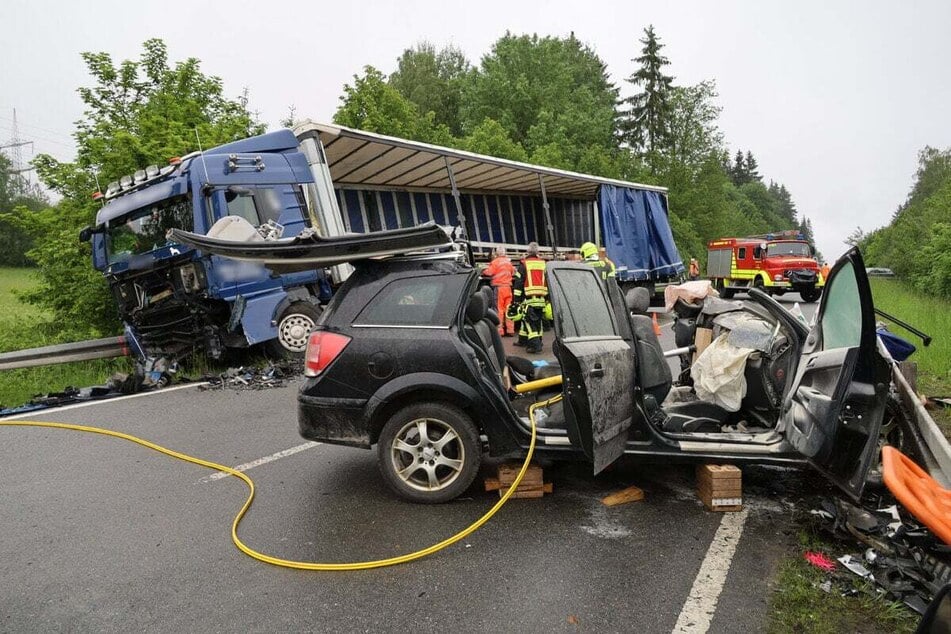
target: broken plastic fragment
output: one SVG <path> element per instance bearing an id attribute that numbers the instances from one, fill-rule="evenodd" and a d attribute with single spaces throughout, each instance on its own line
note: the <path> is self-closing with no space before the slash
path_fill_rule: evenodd
<path id="1" fill-rule="evenodd" d="M 804 553 L 804 558 L 811 564 L 816 567 L 825 571 L 833 571 L 835 568 L 835 564 L 833 560 L 823 553 L 808 551 Z"/>
<path id="2" fill-rule="evenodd" d="M 866 568 L 857 560 L 850 555 L 845 555 L 837 559 L 839 562 L 850 571 L 862 578 L 867 579 L 871 581 L 875 581 L 874 577 L 870 571 Z"/>

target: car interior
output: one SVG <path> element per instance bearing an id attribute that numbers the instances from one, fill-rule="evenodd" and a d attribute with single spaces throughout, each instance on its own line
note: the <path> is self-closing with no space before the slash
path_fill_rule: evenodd
<path id="1" fill-rule="evenodd" d="M 697 327 L 711 328 L 714 338 L 732 336 L 757 347 L 746 359 L 743 371 L 745 390 L 739 409 L 733 412 L 710 399 L 701 398 L 694 388 L 690 370 L 696 361 L 691 353 L 682 357 L 681 365 L 684 371 L 675 379 L 648 314 L 650 296 L 646 288 L 633 288 L 623 300 L 633 336 L 637 383 L 643 392 L 639 406 L 644 419 L 655 431 L 671 438 L 769 444 L 778 440 L 776 430 L 787 380 L 794 374 L 806 327 L 794 328 L 776 312 L 786 310 L 769 297 L 754 297 L 745 302 L 710 299 L 701 304 L 690 304 L 679 299 L 674 310 L 674 330 L 677 346 L 693 344 Z M 516 394 L 512 388 L 517 384 L 560 374 L 558 364 L 537 367 L 529 358 L 506 355 L 502 340 L 498 333 L 499 317 L 495 312 L 491 288 L 483 286 L 470 296 L 465 310 L 463 332 L 475 350 L 499 395 L 507 398 L 525 429 L 529 429 L 528 410 L 531 405 L 560 393 L 560 386 L 524 395 Z M 562 401 L 537 410 L 538 432 L 543 435 L 564 435 L 567 431 Z"/>

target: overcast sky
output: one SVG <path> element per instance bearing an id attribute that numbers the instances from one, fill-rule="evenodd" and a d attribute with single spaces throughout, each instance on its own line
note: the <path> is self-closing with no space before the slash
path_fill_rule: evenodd
<path id="1" fill-rule="evenodd" d="M 632 73 L 643 28 L 652 22 L 665 47 L 676 83 L 687 85 L 711 78 L 717 81 L 723 110 L 720 124 L 731 150 L 751 150 L 758 160 L 761 174 L 787 185 L 800 211 L 812 220 L 819 248 L 830 259 L 844 251 L 843 239 L 857 226 L 869 230 L 886 223 L 911 186 L 918 151 L 926 145 L 948 148 L 951 138 L 951 2 L 803 2 L 657 2 L 468 2 L 403 0 L 398 2 L 165 2 L 89 2 L 2 0 L 0 7 L 0 146 L 10 138 L 15 107 L 21 139 L 35 141 L 34 149 L 68 161 L 74 155 L 70 134 L 83 109 L 75 89 L 90 82 L 78 53 L 105 50 L 116 61 L 138 57 L 143 40 L 158 36 L 167 42 L 172 61 L 197 56 L 205 73 L 221 76 L 230 97 L 248 87 L 252 107 L 273 130 L 294 104 L 299 118 L 330 121 L 343 85 L 367 63 L 391 73 L 402 50 L 421 40 L 459 46 L 475 64 L 503 32 L 564 36 L 572 31 L 599 54 L 625 95 L 631 92 L 622 79 Z"/>

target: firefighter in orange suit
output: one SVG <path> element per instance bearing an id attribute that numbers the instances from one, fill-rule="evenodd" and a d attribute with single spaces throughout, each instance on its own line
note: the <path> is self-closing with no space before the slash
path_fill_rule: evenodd
<path id="1" fill-rule="evenodd" d="M 507 257 L 503 248 L 499 248 L 494 251 L 495 257 L 486 268 L 482 271 L 482 275 L 488 277 L 496 297 L 497 311 L 500 319 L 499 332 L 500 336 L 511 336 L 514 332 L 514 324 L 507 316 L 509 307 L 512 302 L 512 286 L 515 268 L 509 257 Z"/>
<path id="2" fill-rule="evenodd" d="M 538 256 L 539 246 L 535 241 L 526 245 L 527 256 L 518 264 L 513 281 L 513 305 L 517 306 L 521 315 L 518 345 L 524 345 L 528 353 L 541 353 L 543 346 L 543 319 L 548 299 L 548 290 L 546 276 L 546 261 Z"/>

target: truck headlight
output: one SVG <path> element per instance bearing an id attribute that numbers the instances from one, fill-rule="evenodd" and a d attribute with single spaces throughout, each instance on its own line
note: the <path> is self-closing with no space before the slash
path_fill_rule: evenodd
<path id="1" fill-rule="evenodd" d="M 775 274 L 773 277 L 774 281 L 776 281 L 778 282 L 783 280 L 783 275 L 781 274 Z"/>

